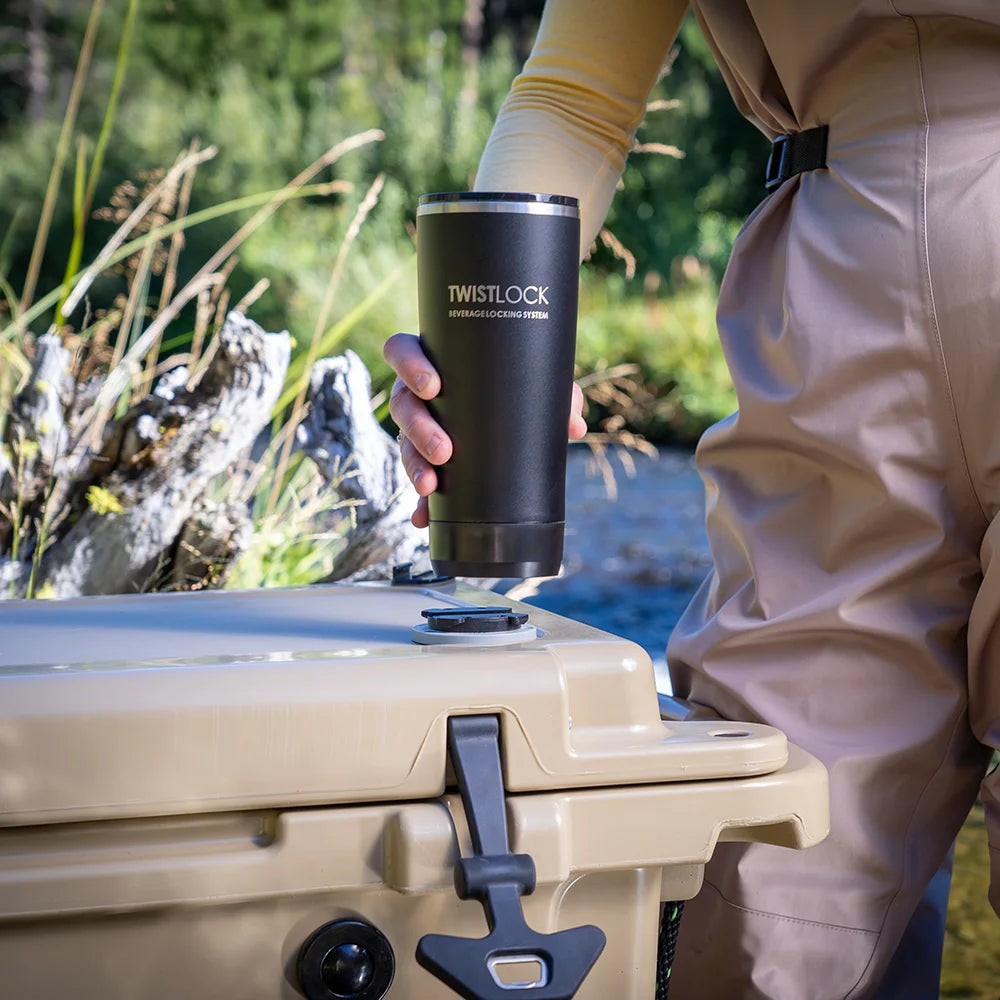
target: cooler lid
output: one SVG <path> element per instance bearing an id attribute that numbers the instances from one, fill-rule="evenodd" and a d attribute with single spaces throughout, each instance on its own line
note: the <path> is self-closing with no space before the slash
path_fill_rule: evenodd
<path id="1" fill-rule="evenodd" d="M 448 715 L 496 713 L 501 719 L 506 787 L 510 792 L 744 776 L 773 772 L 788 759 L 784 735 L 768 726 L 712 722 L 662 722 L 659 717 L 652 666 L 646 653 L 631 641 L 453 581 L 432 587 L 379 584 L 331 585 L 297 589 L 143 595 L 0 603 L 0 825 L 435 797 L 444 790 Z M 506 644 L 416 641 L 425 610 L 484 606 L 511 608 L 536 626 Z"/>

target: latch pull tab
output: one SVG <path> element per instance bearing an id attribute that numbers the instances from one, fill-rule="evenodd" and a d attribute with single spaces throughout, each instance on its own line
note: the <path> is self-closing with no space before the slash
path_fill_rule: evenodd
<path id="1" fill-rule="evenodd" d="M 572 1000 L 606 944 L 605 935 L 598 927 L 587 925 L 550 934 L 539 933 L 526 926 L 520 896 L 535 891 L 535 865 L 530 855 L 510 853 L 499 741 L 499 719 L 493 715 L 449 717 L 448 724 L 448 754 L 457 779 L 474 849 L 471 857 L 458 859 L 455 870 L 456 894 L 463 899 L 475 898 L 482 903 L 490 930 L 488 936 L 478 939 L 432 934 L 421 937 L 416 950 L 417 962 L 467 1000 L 514 1000 L 528 996 L 534 1000 Z"/>

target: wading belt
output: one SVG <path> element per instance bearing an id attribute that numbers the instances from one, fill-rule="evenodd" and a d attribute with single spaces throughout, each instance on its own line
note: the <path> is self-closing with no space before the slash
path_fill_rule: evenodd
<path id="1" fill-rule="evenodd" d="M 827 147 L 828 126 L 824 125 L 797 133 L 779 136 L 773 143 L 770 155 L 767 163 L 764 186 L 769 193 L 796 174 L 825 167 L 827 163 L 826 157 Z"/>

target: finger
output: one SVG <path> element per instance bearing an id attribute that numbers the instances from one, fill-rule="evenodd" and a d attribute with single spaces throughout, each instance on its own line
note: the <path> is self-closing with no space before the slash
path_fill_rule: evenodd
<path id="1" fill-rule="evenodd" d="M 584 398 L 582 390 L 578 384 L 574 382 L 572 389 L 572 400 L 568 434 L 570 439 L 577 440 L 585 436 L 588 428 L 582 413 L 584 405 Z"/>
<path id="2" fill-rule="evenodd" d="M 388 339 L 383 346 L 383 357 L 404 383 L 415 395 L 422 399 L 431 399 L 439 394 L 441 387 L 440 377 L 424 353 L 417 337 L 410 334 L 398 333 Z"/>
<path id="3" fill-rule="evenodd" d="M 421 497 L 415 510 L 411 517 L 411 523 L 418 528 L 426 528 L 429 523 L 429 516 L 428 503 L 426 497 Z"/>
<path id="4" fill-rule="evenodd" d="M 426 495 L 437 489 L 437 476 L 435 470 L 418 453 L 412 443 L 404 437 L 400 442 L 401 460 L 407 475 L 419 495 L 417 505 L 410 517 L 411 523 L 418 528 L 426 528 L 429 523 L 429 510 Z"/>
<path id="5" fill-rule="evenodd" d="M 423 401 L 417 398 L 410 389 L 398 378 L 390 396 L 390 414 L 404 436 L 429 463 L 442 464 L 452 456 L 452 444 L 449 437 L 429 413 Z"/>
<path id="6" fill-rule="evenodd" d="M 423 458 L 410 440 L 404 437 L 400 442 L 401 461 L 408 477 L 419 496 L 424 497 L 437 490 L 438 480 L 437 473 L 433 466 Z"/>

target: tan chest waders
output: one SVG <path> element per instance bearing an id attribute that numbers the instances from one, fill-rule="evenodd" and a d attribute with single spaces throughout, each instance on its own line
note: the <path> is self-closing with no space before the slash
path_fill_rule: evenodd
<path id="1" fill-rule="evenodd" d="M 769 726 L 661 720 L 650 660 L 638 645 L 461 583 L 432 586 L 342 585 L 279 591 L 163 595 L 6 603 L 0 611 L 0 995 L 11 1000 L 239 997 L 243 1000 L 446 1000 L 457 995 L 485 1000 L 652 998 L 661 900 L 685 900 L 698 892 L 705 863 L 719 840 L 761 841 L 802 849 L 824 838 L 829 822 L 824 768 Z"/>

